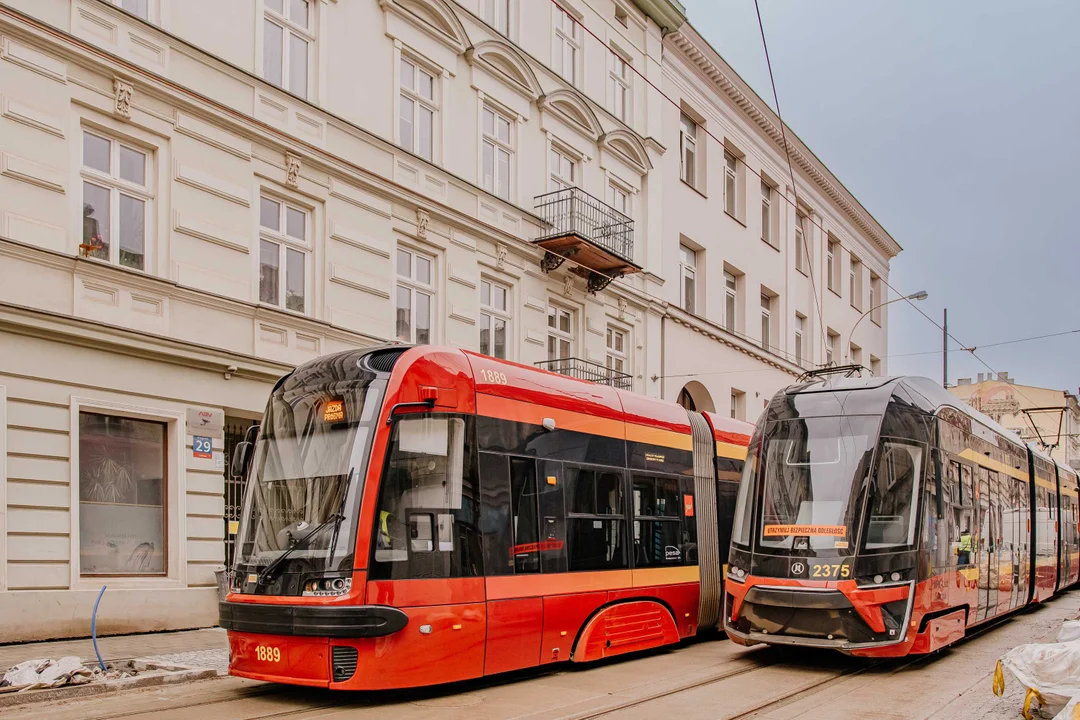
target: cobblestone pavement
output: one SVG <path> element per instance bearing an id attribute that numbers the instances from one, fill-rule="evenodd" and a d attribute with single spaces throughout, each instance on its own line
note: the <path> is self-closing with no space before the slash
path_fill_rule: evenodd
<path id="1" fill-rule="evenodd" d="M 194 668 L 207 668 L 216 670 L 221 675 L 227 674 L 229 655 L 228 648 L 215 648 L 213 649 L 148 656 L 143 658 L 151 662 L 169 665 L 176 665 Z"/>
<path id="2" fill-rule="evenodd" d="M 189 654 L 196 654 L 203 651 L 216 650 L 227 655 L 227 635 L 220 627 L 191 631 L 163 632 L 134 635 L 98 637 L 98 646 L 104 659 L 110 660 L 152 656 L 165 656 Z M 0 645 L 0 667 L 4 670 L 26 660 L 41 658 L 56 658 L 72 655 L 88 660 L 95 657 L 92 641 L 88 638 L 83 639 L 6 645 Z M 217 667 L 217 665 L 205 665 L 204 667 Z"/>

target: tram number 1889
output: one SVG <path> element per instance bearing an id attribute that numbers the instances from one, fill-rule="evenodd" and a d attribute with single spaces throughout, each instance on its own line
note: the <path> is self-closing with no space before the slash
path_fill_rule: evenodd
<path id="1" fill-rule="evenodd" d="M 258 645 L 255 649 L 256 658 L 262 662 L 280 662 L 281 658 L 280 648 Z"/>

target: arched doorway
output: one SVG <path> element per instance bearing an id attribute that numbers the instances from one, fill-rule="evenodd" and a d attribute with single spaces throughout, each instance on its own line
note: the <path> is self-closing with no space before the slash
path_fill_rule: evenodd
<path id="1" fill-rule="evenodd" d="M 681 406 L 688 410 L 700 412 L 715 412 L 715 406 L 708 390 L 699 382 L 695 381 L 691 381 L 684 386 L 680 391 L 676 402 Z"/>

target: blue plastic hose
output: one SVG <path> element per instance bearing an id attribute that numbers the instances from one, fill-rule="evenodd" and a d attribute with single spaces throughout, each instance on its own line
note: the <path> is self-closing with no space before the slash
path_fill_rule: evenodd
<path id="1" fill-rule="evenodd" d="M 93 647 L 98 661 L 102 671 L 106 671 L 106 666 L 98 648 L 96 633 L 96 616 L 100 601 L 107 587 L 108 586 L 103 586 L 100 591 L 95 603 L 92 615 L 91 628 Z"/>

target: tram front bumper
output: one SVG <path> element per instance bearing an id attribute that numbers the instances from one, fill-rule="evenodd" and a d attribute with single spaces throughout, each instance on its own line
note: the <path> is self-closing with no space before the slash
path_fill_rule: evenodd
<path id="1" fill-rule="evenodd" d="M 763 643 L 801 645 L 850 651 L 898 644 L 905 640 L 912 606 L 913 583 L 860 589 L 854 581 L 817 586 L 771 578 L 750 577 L 745 584 L 728 583 L 725 612 L 725 630 L 732 639 L 744 645 Z"/>

